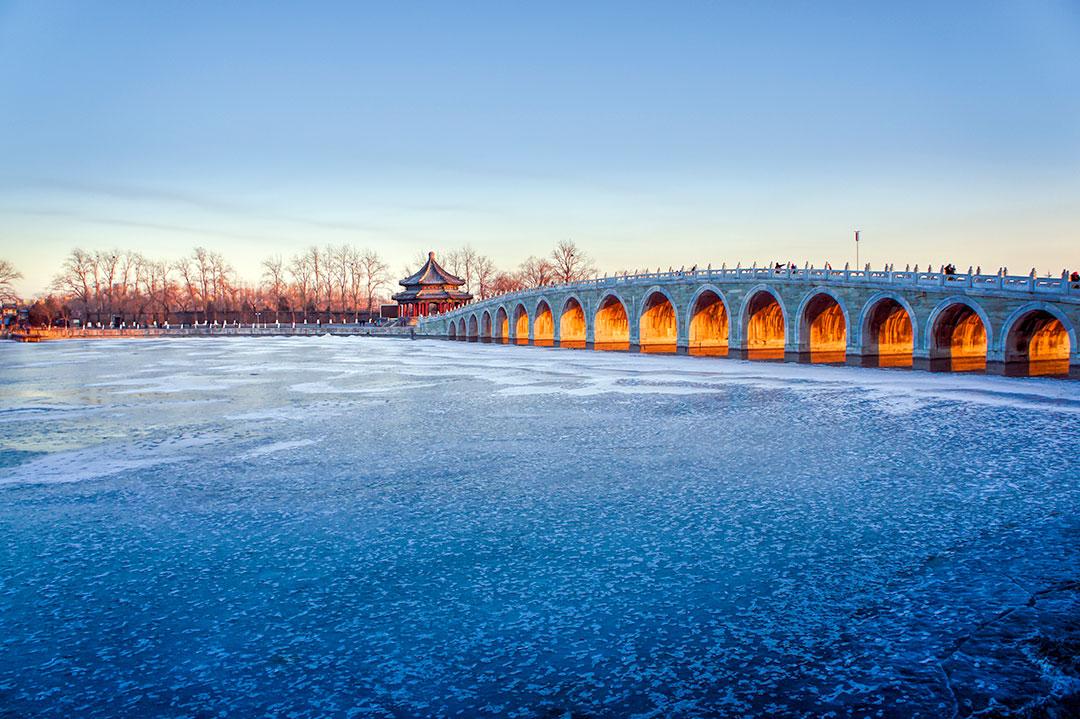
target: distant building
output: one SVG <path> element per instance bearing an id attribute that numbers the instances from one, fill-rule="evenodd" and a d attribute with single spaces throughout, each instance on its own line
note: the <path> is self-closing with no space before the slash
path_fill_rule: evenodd
<path id="1" fill-rule="evenodd" d="M 0 327 L 4 330 L 12 329 L 17 325 L 18 307 L 14 304 L 3 304 L 0 308 Z"/>
<path id="2" fill-rule="evenodd" d="M 459 289 L 465 281 L 449 273 L 436 262 L 434 252 L 429 252 L 427 261 L 416 273 L 398 282 L 406 289 L 392 296 L 400 308 L 399 317 L 406 319 L 431 315 L 450 310 L 465 304 L 472 300 L 472 295 Z"/>

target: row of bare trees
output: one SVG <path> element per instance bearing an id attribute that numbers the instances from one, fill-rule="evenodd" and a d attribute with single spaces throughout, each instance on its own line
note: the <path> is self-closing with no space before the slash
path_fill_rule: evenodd
<path id="1" fill-rule="evenodd" d="M 61 319 L 101 325 L 196 322 L 356 320 L 373 316 L 391 289 L 387 265 L 375 250 L 345 245 L 313 246 L 288 258 L 277 254 L 263 259 L 261 280 L 256 286 L 241 282 L 231 264 L 218 252 L 201 247 L 173 262 L 150 258 L 136 251 L 72 249 L 51 284 L 51 293 L 36 300 L 30 308 L 33 324 L 51 324 Z M 437 255 L 442 266 L 465 281 L 464 289 L 480 299 L 517 290 L 590 278 L 597 274 L 591 261 L 572 241 L 562 241 L 545 257 L 530 256 L 513 271 L 499 270 L 491 259 L 468 246 Z M 10 262 L 0 260 L 0 301 L 17 302 L 13 282 L 22 276 Z M 403 274 L 410 275 L 428 258 L 423 254 Z"/>
<path id="2" fill-rule="evenodd" d="M 200 247 L 176 261 L 153 260 L 133 251 L 72 249 L 50 287 L 54 293 L 38 300 L 32 308 L 38 322 L 51 323 L 61 317 L 92 324 L 190 322 L 250 322 L 255 320 L 326 321 L 336 318 L 370 316 L 383 300 L 382 293 L 388 282 L 387 266 L 373 250 L 341 245 L 322 248 L 312 247 L 286 261 L 279 256 L 264 259 L 262 282 L 254 286 L 241 282 L 231 264 L 220 253 Z"/>
<path id="3" fill-rule="evenodd" d="M 496 295 L 528 288 L 579 281 L 595 277 L 596 270 L 590 258 L 572 240 L 565 240 L 558 243 L 547 257 L 530 256 L 513 271 L 499 270 L 491 258 L 477 252 L 469 246 L 436 255 L 445 269 L 465 280 L 464 290 L 473 293 L 477 299 L 484 299 Z M 420 255 L 416 261 L 417 266 L 426 260 L 426 256 Z"/>
<path id="4" fill-rule="evenodd" d="M 375 251 L 342 244 L 320 248 L 313 246 L 286 261 L 279 254 L 263 260 L 262 287 L 278 311 L 295 312 L 291 308 L 309 308 L 312 313 L 338 314 L 354 314 L 374 311 L 381 299 L 381 293 L 389 282 L 388 266 Z"/>

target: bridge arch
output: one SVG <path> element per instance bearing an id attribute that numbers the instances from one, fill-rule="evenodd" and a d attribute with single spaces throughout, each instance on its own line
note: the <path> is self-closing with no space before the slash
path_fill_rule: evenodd
<path id="1" fill-rule="evenodd" d="M 854 344 L 858 347 L 865 365 L 881 367 L 912 367 L 916 341 L 915 329 L 918 325 L 916 314 L 908 301 L 900 295 L 892 292 L 877 292 L 868 299 L 861 312 L 858 327 L 858 335 Z"/>
<path id="2" fill-rule="evenodd" d="M 1003 342 L 1003 357 L 1006 374 L 1014 376 L 1068 376 L 1070 355 L 1077 350 L 1077 332 L 1069 318 L 1054 305 L 1043 302 L 1030 302 L 1019 307 L 1011 313 L 1003 325 L 1000 336 Z"/>
<path id="3" fill-rule="evenodd" d="M 447 335 L 448 340 L 456 341 L 458 337 L 457 330 L 457 323 L 453 321 L 448 322 Z"/>
<path id="4" fill-rule="evenodd" d="M 927 319 L 925 345 L 929 351 L 930 370 L 960 372 L 985 370 L 988 350 L 992 345 L 992 324 L 982 307 L 969 297 L 956 295 L 940 300 Z"/>
<path id="5" fill-rule="evenodd" d="M 594 348 L 600 350 L 628 350 L 630 337 L 629 315 L 626 302 L 615 292 L 609 291 L 603 295 L 597 305 L 597 309 L 594 318 Z"/>
<path id="6" fill-rule="evenodd" d="M 477 342 L 479 338 L 479 325 L 478 318 L 476 314 L 469 315 L 468 324 L 467 342 Z"/>
<path id="7" fill-rule="evenodd" d="M 457 337 L 458 341 L 467 341 L 466 325 L 466 321 L 464 317 L 463 317 L 458 320 L 458 324 Z"/>
<path id="8" fill-rule="evenodd" d="M 504 306 L 500 306 L 496 312 L 494 329 L 494 340 L 503 344 L 509 343 L 510 337 L 510 331 L 508 314 Z"/>
<path id="9" fill-rule="evenodd" d="M 828 288 L 816 287 L 804 296 L 798 309 L 795 341 L 801 356 L 813 363 L 841 363 L 845 361 L 849 327 L 850 323 L 848 311 L 842 298 Z"/>
<path id="10" fill-rule="evenodd" d="M 533 327 L 533 344 L 539 346 L 552 346 L 554 342 L 554 323 L 553 314 L 549 300 L 545 297 L 541 297 L 537 302 L 534 312 Z"/>
<path id="11" fill-rule="evenodd" d="M 584 348 L 587 340 L 587 321 L 584 309 L 584 305 L 576 294 L 571 294 L 564 302 L 560 313 L 559 326 L 560 347 Z"/>
<path id="12" fill-rule="evenodd" d="M 480 337 L 481 341 L 486 343 L 491 341 L 492 337 L 492 318 L 489 310 L 484 309 L 481 318 L 481 328 Z"/>
<path id="13" fill-rule="evenodd" d="M 748 359 L 783 359 L 786 337 L 787 313 L 782 298 L 771 286 L 760 284 L 750 289 L 745 296 L 740 312 L 740 341 L 746 349 Z"/>
<path id="14" fill-rule="evenodd" d="M 513 336 L 515 344 L 528 344 L 529 338 L 529 314 L 524 304 L 519 302 L 514 309 L 513 330 Z"/>
<path id="15" fill-rule="evenodd" d="M 687 306 L 685 315 L 689 323 L 689 342 L 688 353 L 694 355 L 726 356 L 728 351 L 731 321 L 727 298 L 721 290 L 710 282 L 699 287 L 695 292 Z"/>
<path id="16" fill-rule="evenodd" d="M 678 323 L 676 303 L 666 290 L 658 286 L 653 286 L 646 291 L 643 297 L 638 315 L 639 331 L 639 345 L 642 352 L 663 353 L 675 353 L 677 349 Z"/>

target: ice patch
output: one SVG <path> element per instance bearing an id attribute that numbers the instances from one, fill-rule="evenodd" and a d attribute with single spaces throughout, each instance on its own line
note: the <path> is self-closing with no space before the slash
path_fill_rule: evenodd
<path id="1" fill-rule="evenodd" d="M 327 381 L 318 381 L 295 384 L 288 387 L 290 391 L 307 394 L 380 394 L 438 386 L 434 383 L 402 383 L 379 385 L 368 387 L 353 387 L 334 385 Z"/>
<path id="2" fill-rule="evenodd" d="M 113 394 L 123 395 L 136 394 L 166 394 L 188 392 L 208 392 L 223 391 L 241 385 L 268 381 L 263 379 L 228 377 L 211 377 L 180 374 L 156 377 L 120 379 L 88 384 L 87 387 L 117 388 L 128 388 L 114 390 Z"/>
<path id="3" fill-rule="evenodd" d="M 182 437 L 157 443 L 117 444 L 100 445 L 83 449 L 58 452 L 34 459 L 0 474 L 0 486 L 67 483 L 96 479 L 134 470 L 176 463 L 201 456 L 190 451 L 214 443 L 216 439 L 208 437 Z"/>
<path id="4" fill-rule="evenodd" d="M 102 407 L 71 405 L 26 405 L 6 408 L 0 408 L 0 423 L 21 422 L 43 420 L 53 420 L 79 416 L 95 412 L 101 411 Z"/>
<path id="5" fill-rule="evenodd" d="M 240 455 L 240 459 L 251 459 L 296 448 L 311 446 L 319 443 L 317 440 L 307 439 L 283 441 L 274 442 L 249 450 Z"/>

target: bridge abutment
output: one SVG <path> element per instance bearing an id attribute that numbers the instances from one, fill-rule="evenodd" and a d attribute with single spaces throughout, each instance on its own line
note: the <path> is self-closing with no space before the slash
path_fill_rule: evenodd
<path id="1" fill-rule="evenodd" d="M 812 360 L 810 351 L 785 349 L 782 361 L 790 363 L 809 364 L 813 361 Z"/>

